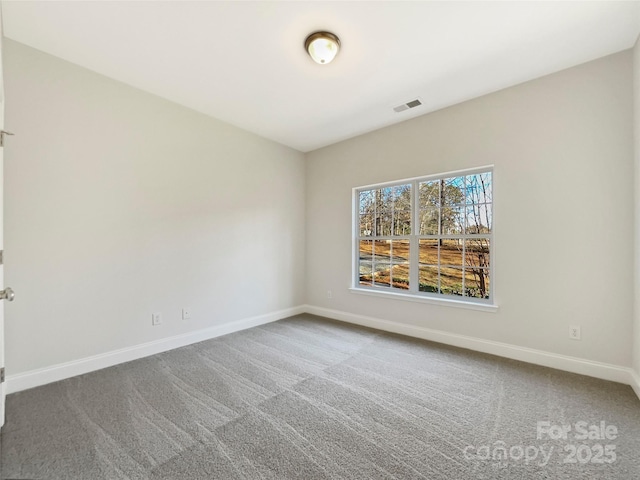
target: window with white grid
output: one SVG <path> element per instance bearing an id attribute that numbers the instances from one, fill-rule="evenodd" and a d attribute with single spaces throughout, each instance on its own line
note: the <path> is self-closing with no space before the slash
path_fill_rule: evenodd
<path id="1" fill-rule="evenodd" d="M 454 299 L 482 303 L 492 303 L 493 177 L 491 167 L 417 178 L 354 189 L 354 201 L 356 213 L 354 217 L 355 244 L 354 249 L 354 288 L 435 298 Z"/>

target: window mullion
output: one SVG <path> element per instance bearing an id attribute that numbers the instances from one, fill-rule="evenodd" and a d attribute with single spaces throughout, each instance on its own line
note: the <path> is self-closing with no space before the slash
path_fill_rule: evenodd
<path id="1" fill-rule="evenodd" d="M 419 228 L 419 192 L 417 180 L 412 182 L 413 195 L 411 195 L 411 210 L 412 224 L 410 240 L 410 266 L 409 270 L 410 276 L 410 286 L 409 291 L 416 294 L 419 290 L 419 245 L 418 236 L 419 232 L 415 229 Z"/>
<path id="2" fill-rule="evenodd" d="M 437 286 L 439 295 L 442 291 L 441 280 L 441 254 L 442 232 L 442 210 L 443 206 L 441 200 L 443 196 L 442 191 L 442 182 L 438 182 L 438 225 L 437 236 L 438 234 L 437 243 L 438 252 L 437 261 L 437 268 L 438 282 Z"/>

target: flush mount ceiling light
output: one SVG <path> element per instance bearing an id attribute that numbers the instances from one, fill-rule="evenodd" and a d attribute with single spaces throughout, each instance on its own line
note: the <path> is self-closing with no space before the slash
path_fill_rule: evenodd
<path id="1" fill-rule="evenodd" d="M 305 48 L 310 56 L 316 63 L 323 64 L 328 64 L 334 59 L 338 52 L 340 47 L 340 41 L 337 36 L 329 32 L 322 31 L 313 33 L 306 38 L 305 43 Z"/>

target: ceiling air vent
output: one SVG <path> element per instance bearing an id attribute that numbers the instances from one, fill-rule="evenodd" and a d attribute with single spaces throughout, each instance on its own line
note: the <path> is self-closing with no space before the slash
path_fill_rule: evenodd
<path id="1" fill-rule="evenodd" d="M 398 113 L 418 106 L 422 105 L 422 102 L 418 99 L 416 99 L 400 105 L 393 108 L 394 111 Z"/>

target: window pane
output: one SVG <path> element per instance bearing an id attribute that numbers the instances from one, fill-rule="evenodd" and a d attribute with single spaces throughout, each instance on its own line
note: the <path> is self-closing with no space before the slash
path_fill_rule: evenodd
<path id="1" fill-rule="evenodd" d="M 410 242 L 407 238 L 402 240 L 394 240 L 390 241 L 391 246 L 392 258 L 392 263 L 397 264 L 408 263 L 410 259 Z"/>
<path id="2" fill-rule="evenodd" d="M 440 221 L 441 227 L 441 235 L 458 235 L 463 233 L 464 217 L 464 211 L 462 207 L 446 207 L 441 209 L 441 217 Z"/>
<path id="3" fill-rule="evenodd" d="M 411 209 L 411 184 L 407 184 L 394 187 L 394 206 L 396 210 L 407 210 L 407 211 Z"/>
<path id="4" fill-rule="evenodd" d="M 394 264 L 391 266 L 392 280 L 392 287 L 397 289 L 408 290 L 410 285 L 409 272 L 409 267 L 408 263 L 406 264 Z"/>
<path id="5" fill-rule="evenodd" d="M 437 235 L 439 232 L 439 209 L 430 207 L 420 211 L 420 235 Z"/>
<path id="6" fill-rule="evenodd" d="M 463 296 L 462 285 L 462 269 L 457 268 L 443 267 L 440 271 L 440 276 L 441 294 L 460 296 Z"/>
<path id="7" fill-rule="evenodd" d="M 447 206 L 460 205 L 465 203 L 464 187 L 465 183 L 465 177 L 453 177 L 449 178 L 441 179 L 441 206 Z"/>
<path id="8" fill-rule="evenodd" d="M 390 236 L 392 228 L 392 210 L 377 210 L 376 214 L 375 233 L 373 233 L 377 236 Z"/>
<path id="9" fill-rule="evenodd" d="M 359 281 L 361 285 L 372 285 L 372 264 L 373 242 L 370 240 L 361 240 L 359 243 Z"/>
<path id="10" fill-rule="evenodd" d="M 373 246 L 374 260 L 377 263 L 382 262 L 388 264 L 391 260 L 391 245 L 389 241 L 383 240 L 378 240 L 373 242 Z"/>
<path id="11" fill-rule="evenodd" d="M 462 253 L 463 247 L 463 240 L 459 239 L 444 239 L 440 241 L 440 264 L 449 266 L 462 267 L 463 263 Z"/>
<path id="12" fill-rule="evenodd" d="M 362 285 L 372 285 L 372 262 L 360 261 L 359 264 L 359 283 Z"/>
<path id="13" fill-rule="evenodd" d="M 432 265 L 438 265 L 438 255 L 439 241 L 436 239 L 420 239 L 419 242 L 419 261 L 421 264 Z"/>
<path id="14" fill-rule="evenodd" d="M 409 278 L 410 244 L 409 240 L 394 240 L 391 242 L 392 260 L 392 285 L 394 288 L 407 289 L 409 288 Z"/>
<path id="15" fill-rule="evenodd" d="M 490 290 L 490 270 L 485 268 L 467 268 L 465 270 L 465 296 L 476 298 L 489 298 Z"/>
<path id="16" fill-rule="evenodd" d="M 360 214 L 359 231 L 359 236 L 368 236 L 372 235 L 373 231 L 373 224 L 374 218 L 373 214 L 369 213 Z"/>
<path id="17" fill-rule="evenodd" d="M 492 176 L 491 172 L 479 173 L 481 174 L 470 175 L 466 177 L 466 183 L 465 187 L 466 195 L 466 204 L 491 203 L 492 201 Z"/>
<path id="18" fill-rule="evenodd" d="M 374 193 L 371 189 L 366 191 L 360 192 L 359 197 L 359 213 L 368 213 L 372 214 L 374 209 Z"/>
<path id="19" fill-rule="evenodd" d="M 390 286 L 390 275 L 391 265 L 387 263 L 374 263 L 374 278 L 373 278 L 375 286 L 388 287 Z"/>
<path id="20" fill-rule="evenodd" d="M 375 193 L 375 201 L 377 210 L 392 210 L 393 206 L 393 187 L 386 187 L 374 191 Z"/>
<path id="21" fill-rule="evenodd" d="M 359 249 L 358 268 L 360 280 L 360 285 L 371 285 L 373 277 L 371 275 L 373 268 L 371 261 L 373 258 L 373 242 L 370 240 L 360 240 Z"/>
<path id="22" fill-rule="evenodd" d="M 424 182 L 419 184 L 419 206 L 420 210 L 422 210 L 431 207 L 436 207 L 440 205 L 440 181 L 431 181 L 429 182 Z"/>
<path id="23" fill-rule="evenodd" d="M 486 268 L 490 267 L 490 240 L 487 238 L 474 238 L 465 240 L 465 261 L 466 267 L 477 268 Z"/>
<path id="24" fill-rule="evenodd" d="M 482 234 L 491 233 L 492 223 L 492 204 L 477 204 L 466 208 L 466 234 Z"/>
<path id="25" fill-rule="evenodd" d="M 360 262 L 365 261 L 372 262 L 372 240 L 361 240 L 359 243 L 359 258 Z"/>
<path id="26" fill-rule="evenodd" d="M 426 292 L 439 293 L 438 284 L 438 267 L 434 266 L 427 266 L 421 264 L 419 267 L 419 291 Z"/>
<path id="27" fill-rule="evenodd" d="M 411 235 L 411 210 L 402 210 L 394 209 L 393 226 L 393 235 L 400 236 Z"/>

